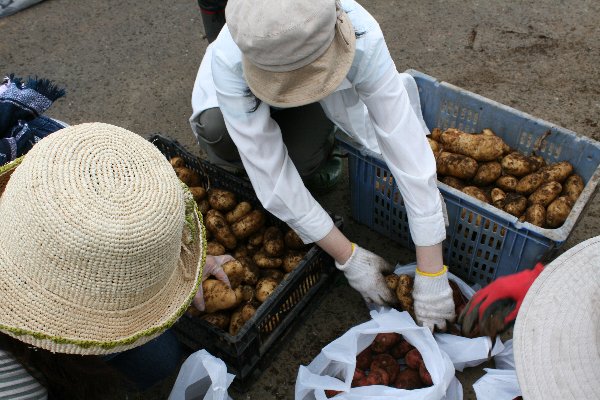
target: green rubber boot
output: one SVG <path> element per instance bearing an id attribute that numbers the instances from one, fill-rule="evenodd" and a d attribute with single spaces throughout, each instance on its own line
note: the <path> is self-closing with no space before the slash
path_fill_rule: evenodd
<path id="1" fill-rule="evenodd" d="M 342 173 L 343 162 L 341 157 L 333 152 L 323 166 L 314 173 L 306 178 L 305 179 L 305 186 L 311 191 L 321 194 L 327 193 L 334 189 L 337 184 L 340 180 Z"/>

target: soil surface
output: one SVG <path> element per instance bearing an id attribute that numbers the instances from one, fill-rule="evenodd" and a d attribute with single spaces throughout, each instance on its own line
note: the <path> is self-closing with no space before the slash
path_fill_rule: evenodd
<path id="1" fill-rule="evenodd" d="M 71 124 L 98 121 L 121 126 L 146 137 L 159 132 L 178 140 L 195 154 L 202 155 L 195 143 L 188 122 L 191 112 L 190 97 L 198 66 L 207 45 L 197 4 L 194 0 L 166 1 L 87 1 L 48 0 L 11 16 L 0 19 L 0 74 L 35 75 L 52 80 L 67 90 L 67 96 L 56 102 L 46 114 Z M 409 2 L 394 0 L 372 0 L 361 2 L 380 23 L 398 70 L 414 69 L 596 140 L 600 140 L 600 24 L 600 2 L 593 0 L 528 0 L 520 1 L 428 0 Z M 368 311 L 359 295 L 339 276 L 310 313 L 284 339 L 280 350 L 272 353 L 268 365 L 247 392 L 231 391 L 232 399 L 292 399 L 299 365 L 307 365 L 323 347 L 353 326 L 369 319 Z M 344 230 L 350 239 L 393 262 L 406 263 L 415 261 L 412 253 L 351 219 L 347 172 L 343 181 L 334 192 L 318 197 L 327 209 L 345 218 Z M 600 206 L 591 200 L 590 205 L 563 247 L 563 251 L 586 239 L 600 234 Z M 463 385 L 466 400 L 476 399 L 471 384 L 483 374 L 483 367 L 493 367 L 493 361 L 457 374 Z M 167 398 L 172 382 L 167 382 L 142 398 Z"/>

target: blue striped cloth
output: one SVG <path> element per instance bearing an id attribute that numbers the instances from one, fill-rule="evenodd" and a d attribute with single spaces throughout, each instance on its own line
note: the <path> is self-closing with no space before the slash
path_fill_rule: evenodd
<path id="1" fill-rule="evenodd" d="M 13 358 L 11 354 L 1 349 L 0 350 L 0 399 L 23 400 L 30 400 L 47 399 L 47 390 L 33 377 L 27 371 L 17 360 Z"/>

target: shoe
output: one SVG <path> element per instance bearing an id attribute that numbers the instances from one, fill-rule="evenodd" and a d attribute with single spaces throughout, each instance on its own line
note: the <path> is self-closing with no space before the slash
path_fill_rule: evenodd
<path id="1" fill-rule="evenodd" d="M 322 194 L 330 192 L 338 183 L 342 175 L 342 170 L 343 164 L 342 159 L 339 155 L 332 154 L 321 168 L 311 175 L 305 178 L 305 184 L 308 189 L 317 193 Z"/>

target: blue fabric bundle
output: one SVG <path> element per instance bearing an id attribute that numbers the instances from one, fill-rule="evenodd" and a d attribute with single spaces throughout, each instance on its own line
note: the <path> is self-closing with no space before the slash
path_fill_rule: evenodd
<path id="1" fill-rule="evenodd" d="M 26 83 L 12 74 L 5 78 L 0 86 L 0 166 L 25 154 L 41 139 L 51 133 L 63 128 L 62 124 L 42 115 L 52 104 L 56 100 L 65 95 L 64 89 L 59 88 L 46 79 L 29 78 Z"/>

